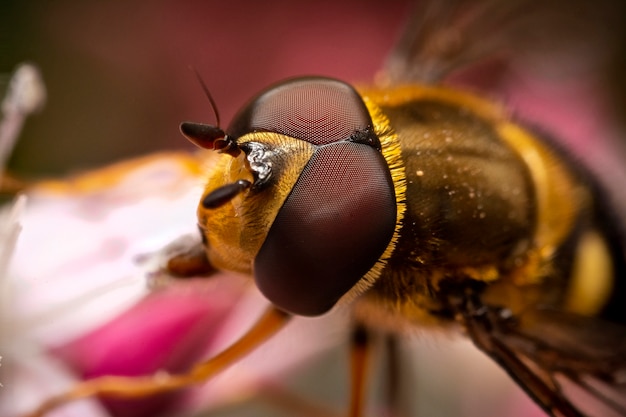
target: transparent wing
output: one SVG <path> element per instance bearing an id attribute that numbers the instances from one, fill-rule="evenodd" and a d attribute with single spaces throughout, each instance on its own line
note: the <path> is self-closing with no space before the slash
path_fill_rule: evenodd
<path id="1" fill-rule="evenodd" d="M 507 344 L 540 368 L 547 370 L 562 393 L 573 405 L 585 414 L 606 416 L 613 415 L 626 416 L 626 326 L 548 309 L 536 309 L 525 314 L 521 319 L 521 326 L 516 334 L 509 338 Z M 515 343 L 517 338 L 521 343 Z"/>
<path id="2" fill-rule="evenodd" d="M 626 416 L 626 326 L 549 309 L 533 309 L 517 317 L 508 317 L 504 311 L 483 306 L 479 308 L 469 307 L 464 314 L 469 335 L 477 346 L 497 362 L 549 413 L 556 416 L 584 416 L 605 417 Z"/>
<path id="3" fill-rule="evenodd" d="M 626 212 L 626 196 L 623 192 L 626 175 L 623 162 L 626 157 L 626 83 L 623 78 L 626 70 L 626 2 L 618 0 L 573 0 L 566 2 L 554 0 L 418 0 L 398 41 L 378 79 L 381 84 L 426 83 L 441 83 L 463 86 L 504 103 L 509 106 L 519 120 L 525 120 L 541 127 L 594 171 L 615 202 L 619 213 Z"/>
<path id="4" fill-rule="evenodd" d="M 564 3 L 558 0 L 533 1 L 529 0 L 426 0 L 417 4 L 399 41 L 389 57 L 385 69 L 386 77 L 393 83 L 413 82 L 432 83 L 440 81 L 454 73 L 490 59 L 499 59 L 510 65 L 511 61 L 542 59 L 541 66 L 549 66 L 553 63 L 569 66 L 573 61 L 578 65 L 602 65 L 599 61 L 618 48 L 620 20 L 624 14 L 624 6 L 617 1 L 601 0 L 594 2 L 575 0 Z"/>

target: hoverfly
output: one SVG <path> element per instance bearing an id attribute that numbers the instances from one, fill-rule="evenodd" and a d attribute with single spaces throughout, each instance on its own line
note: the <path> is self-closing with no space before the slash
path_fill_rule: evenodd
<path id="1" fill-rule="evenodd" d="M 85 382 L 72 391 L 43 404 L 35 416 L 66 401 L 90 395 L 135 396 L 175 389 L 207 379 L 271 337 L 294 315 L 319 316 L 335 308 L 351 308 L 354 324 L 351 416 L 361 416 L 366 378 L 364 374 L 370 333 L 382 329 L 402 332 L 416 326 L 454 329 L 464 334 L 507 371 L 548 414 L 559 416 L 626 416 L 626 317 L 619 305 L 626 296 L 626 258 L 624 238 L 614 211 L 589 173 L 544 136 L 514 119 L 503 107 L 475 95 L 450 88 L 420 83 L 436 81 L 475 56 L 454 51 L 455 43 L 439 39 L 445 46 L 424 43 L 424 34 L 413 27 L 390 62 L 388 74 L 396 85 L 357 89 L 339 80 L 322 77 L 295 78 L 273 86 L 253 98 L 226 128 L 196 123 L 182 123 L 181 132 L 199 147 L 221 153 L 209 174 L 197 213 L 204 247 L 199 265 L 249 274 L 273 306 L 246 335 L 219 355 L 184 374 L 141 379 L 107 378 Z M 520 12 L 485 1 L 485 11 Z M 176 258 L 170 267 L 176 273 L 181 261 Z M 423 65 L 413 64 L 412 58 L 423 58 Z M 486 21 L 477 18 L 473 30 Z"/>

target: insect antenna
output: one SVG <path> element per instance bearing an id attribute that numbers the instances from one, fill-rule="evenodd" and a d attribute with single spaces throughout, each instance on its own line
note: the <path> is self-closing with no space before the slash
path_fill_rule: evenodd
<path id="1" fill-rule="evenodd" d="M 180 126 L 180 130 L 183 135 L 195 145 L 201 148 L 211 150 L 215 150 L 222 153 L 226 153 L 236 158 L 241 152 L 234 138 L 228 135 L 224 130 L 219 127 L 221 122 L 219 112 L 215 101 L 205 83 L 198 72 L 194 67 L 189 67 L 194 73 L 210 104 L 216 120 L 216 125 L 211 125 L 192 122 L 183 122 Z"/>
<path id="2" fill-rule="evenodd" d="M 209 90 L 206 84 L 199 73 L 195 67 L 189 67 L 193 71 L 205 94 L 210 103 L 212 109 L 216 120 L 216 126 L 220 127 L 220 117 L 218 109 L 216 103 Z"/>
<path id="3" fill-rule="evenodd" d="M 240 180 L 223 186 L 216 189 L 207 195 L 202 201 L 202 205 L 204 208 L 211 209 L 217 208 L 225 204 L 231 200 L 237 195 L 241 193 L 252 185 L 251 181 L 243 180 Z"/>

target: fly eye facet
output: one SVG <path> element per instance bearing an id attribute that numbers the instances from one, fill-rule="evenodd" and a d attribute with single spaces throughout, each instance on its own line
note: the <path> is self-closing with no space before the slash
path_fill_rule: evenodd
<path id="1" fill-rule="evenodd" d="M 356 132 L 366 131 L 372 127 L 372 121 L 367 109 L 358 93 L 349 85 L 337 80 L 320 77 L 309 77 L 289 80 L 266 90 L 254 99 L 236 116 L 228 130 L 236 137 L 252 132 L 259 131 L 274 132 L 306 141 L 314 145 L 323 145 L 349 139 Z M 380 143 L 376 147 L 380 150 Z"/>
<path id="2" fill-rule="evenodd" d="M 392 179 L 383 156 L 375 149 L 366 145 L 344 141 L 319 148 L 303 171 L 276 218 L 255 260 L 254 273 L 257 285 L 261 291 L 272 303 L 289 312 L 307 316 L 324 314 L 369 271 L 380 257 L 392 238 L 396 219 L 396 204 Z"/>

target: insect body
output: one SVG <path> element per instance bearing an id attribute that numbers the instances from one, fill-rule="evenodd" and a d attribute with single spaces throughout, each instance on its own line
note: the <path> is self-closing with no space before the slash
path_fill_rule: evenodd
<path id="1" fill-rule="evenodd" d="M 170 262 L 170 271 L 192 273 L 207 266 L 249 274 L 272 305 L 248 332 L 220 354 L 179 375 L 161 373 L 145 377 L 104 377 L 86 381 L 68 392 L 49 399 L 29 416 L 39 416 L 67 401 L 94 395 L 140 397 L 203 382 L 264 342 L 285 325 L 292 315 L 319 316 L 334 308 L 348 308 L 354 317 L 350 417 L 363 416 L 368 333 L 382 329 L 396 334 L 418 328 L 447 328 L 462 332 L 509 373 L 545 411 L 554 416 L 626 416 L 626 316 L 620 305 L 626 297 L 626 266 L 623 237 L 592 180 L 567 157 L 512 120 L 503 108 L 469 94 L 443 88 L 416 85 L 359 92 L 341 81 L 318 77 L 291 79 L 262 92 L 238 113 L 228 129 L 196 123 L 182 123 L 181 132 L 198 146 L 222 152 L 210 171 L 198 210 L 198 224 L 203 237 L 203 250 L 189 253 L 193 262 Z"/>
<path id="2" fill-rule="evenodd" d="M 198 214 L 209 260 L 215 267 L 253 275 L 260 290 L 276 307 L 294 315 L 322 315 L 338 304 L 352 307 L 357 321 L 365 326 L 404 330 L 419 326 L 457 326 L 508 371 L 546 411 L 560 415 L 626 415 L 624 371 L 626 354 L 626 321 L 615 305 L 624 297 L 624 250 L 619 236 L 612 232 L 592 185 L 559 153 L 511 120 L 500 107 L 465 93 L 434 87 L 409 86 L 361 93 L 337 80 L 310 77 L 290 80 L 262 92 L 238 114 L 226 132 L 216 127 L 184 122 L 182 132 L 200 147 L 221 150 L 224 154 L 210 173 Z M 567 393 L 573 385 L 593 393 L 593 401 L 579 402 Z"/>

